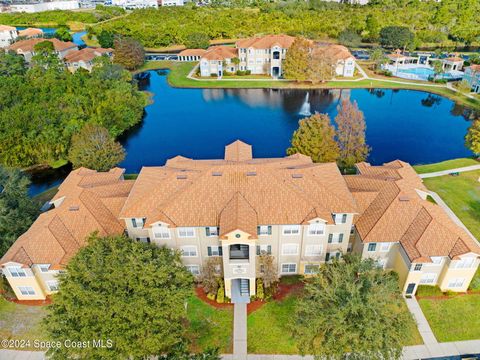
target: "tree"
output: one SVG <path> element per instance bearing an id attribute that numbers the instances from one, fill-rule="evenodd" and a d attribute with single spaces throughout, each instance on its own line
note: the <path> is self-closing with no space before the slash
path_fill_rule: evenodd
<path id="1" fill-rule="evenodd" d="M 105 347 L 92 347 L 80 348 L 63 346 L 51 349 L 49 353 L 53 359 L 140 359 L 159 354 L 167 354 L 175 350 L 185 341 L 186 321 L 186 302 L 192 291 L 192 276 L 181 263 L 180 254 L 167 248 L 134 241 L 124 236 L 99 237 L 93 233 L 87 240 L 87 246 L 83 248 L 71 259 L 66 267 L 66 274 L 60 277 L 60 290 L 55 296 L 44 321 L 51 340 L 63 343 L 67 340 L 88 341 L 95 339 L 103 340 Z"/>
<path id="2" fill-rule="evenodd" d="M 465 145 L 472 150 L 472 152 L 476 154 L 478 157 L 480 154 L 480 119 L 476 119 L 472 124 L 468 130 L 467 134 L 465 138 Z"/>
<path id="3" fill-rule="evenodd" d="M 293 329 L 294 335 L 297 339 L 302 353 L 312 354 L 330 359 L 400 359 L 402 347 L 411 329 L 411 315 L 403 309 L 403 299 L 399 290 L 398 275 L 393 272 L 386 272 L 378 266 L 373 259 L 361 259 L 359 255 L 347 254 L 340 260 L 335 260 L 327 266 L 320 266 L 319 271 L 305 286 L 305 295 L 299 300 L 295 310 Z"/>
<path id="4" fill-rule="evenodd" d="M 368 14 L 365 21 L 366 26 L 365 30 L 368 32 L 367 39 L 371 41 L 377 41 L 379 37 L 380 30 L 380 26 L 378 21 L 375 15 L 372 14 Z"/>
<path id="5" fill-rule="evenodd" d="M 114 41 L 115 55 L 114 62 L 121 65 L 129 70 L 133 70 L 139 67 L 144 64 L 145 58 L 145 52 L 143 46 L 136 40 L 131 38 L 123 37 L 116 37 Z"/>
<path id="6" fill-rule="evenodd" d="M 36 68 L 37 72 L 48 68 L 54 71 L 62 71 L 64 68 L 63 62 L 61 62 L 56 53 L 52 42 L 47 40 L 38 43 L 34 45 L 35 54 L 32 58 L 32 63 Z"/>
<path id="7" fill-rule="evenodd" d="M 338 41 L 343 45 L 353 47 L 357 47 L 361 42 L 361 37 L 353 30 L 349 29 L 345 29 L 339 34 Z"/>
<path id="8" fill-rule="evenodd" d="M 103 30 L 96 36 L 98 42 L 102 48 L 113 48 L 114 46 L 114 36 L 113 32 Z"/>
<path id="9" fill-rule="evenodd" d="M 328 81 L 332 79 L 335 76 L 336 60 L 326 54 L 323 50 L 317 51 L 315 49 L 309 53 L 309 63 L 307 71 L 307 76 L 308 80 L 315 84 Z"/>
<path id="10" fill-rule="evenodd" d="M 339 162 L 342 167 L 347 168 L 353 167 L 355 163 L 356 163 L 366 160 L 370 149 L 366 143 L 365 135 L 366 125 L 363 112 L 359 110 L 357 102 L 352 103 L 348 99 L 344 99 L 337 107 L 338 113 L 335 118 L 335 122 L 337 126 L 337 139 L 339 147 Z"/>
<path id="11" fill-rule="evenodd" d="M 73 41 L 73 38 L 68 28 L 66 27 L 60 27 L 55 31 L 54 36 L 56 38 L 59 40 L 67 42 L 69 41 Z"/>
<path id="12" fill-rule="evenodd" d="M 333 162 L 337 160 L 339 156 L 339 147 L 335 140 L 335 130 L 331 123 L 329 116 L 326 114 L 322 114 L 316 113 L 310 117 L 300 120 L 299 127 L 294 133 L 291 140 L 291 147 L 287 149 L 287 154 L 291 155 L 296 153 L 300 153 L 311 157 L 314 162 Z"/>
<path id="13" fill-rule="evenodd" d="M 383 46 L 393 48 L 404 48 L 414 41 L 414 34 L 407 27 L 401 26 L 388 26 L 381 29 L 380 34 L 380 42 Z"/>
<path id="14" fill-rule="evenodd" d="M 443 71 L 443 64 L 441 60 L 435 60 L 432 62 L 432 66 L 434 71 L 434 79 L 436 79 Z"/>
<path id="15" fill-rule="evenodd" d="M 288 50 L 283 64 L 284 78 L 299 81 L 305 81 L 309 80 L 308 72 L 309 64 L 309 54 L 311 45 L 310 41 L 302 37 L 297 37 L 293 43 Z"/>
<path id="16" fill-rule="evenodd" d="M 370 58 L 375 64 L 375 68 L 376 70 L 381 69 L 382 65 L 388 63 L 388 59 L 381 48 L 377 48 L 373 50 L 370 56 Z"/>
<path id="17" fill-rule="evenodd" d="M 185 43 L 184 45 L 188 48 L 190 48 L 195 49 L 193 48 L 202 49 L 207 49 L 210 45 L 210 40 L 209 36 L 205 33 L 197 32 L 193 32 L 195 33 L 188 34 L 186 38 Z"/>
<path id="18" fill-rule="evenodd" d="M 0 258 L 4 254 L 17 238 L 27 230 L 39 214 L 39 207 L 28 195 L 28 187 L 30 183 L 29 179 L 19 170 L 0 167 Z"/>
<path id="19" fill-rule="evenodd" d="M 72 137 L 72 144 L 70 149 L 68 158 L 75 168 L 81 167 L 85 167 L 99 171 L 107 171 L 123 160 L 125 156 L 125 152 L 121 144 L 115 141 L 104 127 L 92 124 L 86 124 L 79 133 Z"/>
<path id="20" fill-rule="evenodd" d="M 0 76 L 5 76 L 24 75 L 26 71 L 25 61 L 23 56 L 1 50 L 0 51 Z"/>
<path id="21" fill-rule="evenodd" d="M 264 288 L 267 289 L 275 288 L 275 287 L 279 280 L 279 278 L 274 256 L 270 255 L 265 252 L 262 252 L 259 257 L 259 267 L 263 270 L 259 274 L 259 276 L 262 280 Z M 272 292 L 274 291 L 269 291 Z"/>
<path id="22" fill-rule="evenodd" d="M 204 264 L 200 278 L 200 281 L 203 287 L 204 291 L 208 294 L 217 294 L 219 286 L 219 280 L 223 278 L 223 265 L 222 258 L 218 256 L 212 256 L 207 259 Z"/>

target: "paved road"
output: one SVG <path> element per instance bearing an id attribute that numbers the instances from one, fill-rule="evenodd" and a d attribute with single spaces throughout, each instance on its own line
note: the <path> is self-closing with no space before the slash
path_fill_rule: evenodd
<path id="1" fill-rule="evenodd" d="M 474 165 L 463 167 L 457 168 L 441 171 L 428 173 L 420 174 L 419 175 L 420 178 L 427 178 L 443 176 L 448 175 L 451 173 L 460 172 L 465 172 L 469 171 L 480 170 L 480 164 L 478 165 Z"/>

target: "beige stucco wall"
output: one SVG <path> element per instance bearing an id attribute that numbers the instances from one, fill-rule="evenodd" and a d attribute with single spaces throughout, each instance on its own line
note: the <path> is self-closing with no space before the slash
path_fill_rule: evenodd
<path id="1" fill-rule="evenodd" d="M 5 267 L 3 272 L 12 289 L 19 300 L 43 300 L 47 297 L 36 276 L 35 276 L 31 268 L 23 268 L 27 276 L 25 277 L 12 277 L 8 271 L 5 271 Z M 32 287 L 35 292 L 35 295 L 22 295 L 19 289 L 20 286 L 27 286 Z M 13 264 L 6 264 L 9 265 L 15 265 Z M 21 265 L 20 263 L 16 265 Z"/>

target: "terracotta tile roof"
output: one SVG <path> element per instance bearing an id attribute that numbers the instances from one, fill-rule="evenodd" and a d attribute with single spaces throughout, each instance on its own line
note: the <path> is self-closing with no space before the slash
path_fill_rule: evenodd
<path id="1" fill-rule="evenodd" d="M 22 30 L 18 31 L 18 35 L 21 37 L 30 37 L 41 36 L 43 35 L 43 31 L 41 29 L 35 28 L 29 28 Z"/>
<path id="2" fill-rule="evenodd" d="M 63 267 L 85 242 L 85 238 L 94 231 L 98 231 L 100 235 L 121 234 L 124 229 L 123 224 L 118 219 L 118 215 L 132 187 L 134 181 L 122 180 L 123 170 L 117 168 L 105 173 L 101 173 L 83 168 L 72 171 L 61 186 L 54 199 L 59 202 L 56 207 L 40 215 L 27 232 L 20 236 L 3 257 L 0 261 L 0 265 L 11 261 L 16 262 L 29 266 L 33 264 L 48 263 L 57 268 Z"/>
<path id="3" fill-rule="evenodd" d="M 221 212 L 219 222 L 220 231 L 219 234 L 220 238 L 224 239 L 226 234 L 236 230 L 241 230 L 251 235 L 250 238 L 257 238 L 257 232 L 258 220 L 256 211 L 245 198 L 245 197 L 238 192 L 237 191 Z"/>
<path id="4" fill-rule="evenodd" d="M 355 222 L 356 228 L 363 242 L 399 242 L 412 262 L 431 262 L 430 257 L 435 256 L 449 256 L 453 258 L 469 252 L 480 254 L 480 245 L 461 228 L 454 223 L 442 208 L 423 199 L 419 194 L 427 191 L 421 180 L 409 164 L 397 160 L 380 166 L 372 166 L 366 163 L 357 164 L 359 175 L 345 176 L 346 182 L 356 201 L 361 212 Z"/>
<path id="5" fill-rule="evenodd" d="M 348 49 L 344 46 L 336 44 L 329 44 L 331 45 L 321 46 L 316 46 L 314 49 L 314 53 L 320 56 L 327 56 L 335 60 L 345 60 L 351 58 L 353 58 L 353 56 Z"/>
<path id="6" fill-rule="evenodd" d="M 223 60 L 230 59 L 234 58 L 238 56 L 237 49 L 233 47 L 225 46 L 213 46 L 215 47 L 211 47 L 202 55 L 202 59 L 213 60 Z"/>
<path id="7" fill-rule="evenodd" d="M 333 222 L 332 213 L 343 212 L 356 213 L 357 209 L 353 198 L 335 163 L 314 164 L 309 157 L 297 154 L 283 158 L 271 159 L 251 159 L 250 146 L 241 142 L 236 142 L 226 147 L 225 160 L 194 160 L 182 157 L 176 157 L 167 161 L 164 167 L 143 167 L 120 215 L 122 218 L 145 217 L 147 226 L 160 221 L 174 226 L 218 226 L 230 229 L 235 220 L 223 218 L 222 213 L 235 213 L 226 206 L 234 207 L 232 199 L 242 213 L 248 213 L 246 203 L 256 214 L 256 224 L 301 224 L 318 216 L 330 223 Z M 249 215 L 243 227 L 247 229 L 253 229 L 253 216 Z"/>
<path id="8" fill-rule="evenodd" d="M 16 30 L 16 28 L 11 26 L 5 25 L 0 25 L 0 31 L 11 31 Z"/>
<path id="9" fill-rule="evenodd" d="M 474 72 L 480 72 L 480 64 L 472 64 L 474 65 L 469 65 L 471 66 L 467 67 L 467 69 L 471 69 L 473 73 Z"/>
<path id="10" fill-rule="evenodd" d="M 70 63 L 74 63 L 82 61 L 87 62 L 92 61 L 94 58 L 99 57 L 105 54 L 111 54 L 114 50 L 110 48 L 83 48 L 83 49 L 70 52 L 64 58 L 65 62 Z"/>
<path id="11" fill-rule="evenodd" d="M 444 60 L 444 61 L 453 62 L 462 62 L 465 60 L 459 57 L 450 57 L 445 59 Z"/>
<path id="12" fill-rule="evenodd" d="M 50 39 L 36 38 L 29 39 L 23 40 L 16 42 L 9 46 L 9 49 L 13 51 L 33 52 L 35 45 L 41 42 L 47 41 L 52 42 L 56 51 L 63 51 L 69 49 L 77 48 L 77 45 L 72 42 L 64 42 L 59 40 L 55 38 Z"/>
<path id="13" fill-rule="evenodd" d="M 182 51 L 177 55 L 180 56 L 203 56 L 206 52 L 208 50 L 202 49 L 187 49 Z"/>
<path id="14" fill-rule="evenodd" d="M 257 49 L 266 49 L 271 48 L 275 46 L 280 46 L 281 48 L 288 49 L 293 43 L 296 38 L 288 35 L 281 34 L 279 35 L 268 35 L 261 37 L 257 37 L 244 39 L 236 41 L 236 48 L 249 48 L 251 47 Z"/>

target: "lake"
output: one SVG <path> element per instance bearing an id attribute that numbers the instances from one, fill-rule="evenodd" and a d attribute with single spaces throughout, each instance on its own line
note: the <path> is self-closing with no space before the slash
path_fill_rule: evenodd
<path id="1" fill-rule="evenodd" d="M 368 161 L 376 165 L 396 159 L 400 159 L 415 164 L 428 163 L 473 155 L 464 145 L 464 137 L 470 124 L 464 115 L 468 110 L 445 98 L 419 91 L 405 90 L 358 89 L 328 90 L 219 89 L 174 89 L 167 84 L 166 71 L 150 71 L 150 79 L 140 84 L 141 88 L 153 94 L 153 103 L 146 107 L 144 120 L 120 139 L 127 152 L 126 159 L 118 166 L 126 168 L 126 173 L 138 173 L 142 166 L 163 165 L 167 159 L 179 155 L 200 159 L 224 157 L 224 146 L 238 138 L 252 145 L 254 157 L 278 157 L 285 156 L 292 134 L 298 126 L 302 111 L 327 113 L 334 119 L 339 101 L 346 98 L 356 101 L 365 115 L 367 126 L 366 136 L 368 145 L 372 148 Z M 65 169 L 34 180 L 31 190 L 32 194 L 40 192 L 61 181 L 70 169 Z"/>
<path id="2" fill-rule="evenodd" d="M 86 35 L 86 31 L 80 31 L 82 32 L 77 32 L 72 34 L 73 41 L 76 45 L 80 46 L 84 46 L 86 44 L 85 43 L 82 39 L 83 36 Z M 49 36 L 53 36 L 57 29 L 58 28 L 38 28 L 42 30 L 45 35 Z M 26 27 L 17 27 L 17 30 L 22 30 L 26 29 Z"/>

